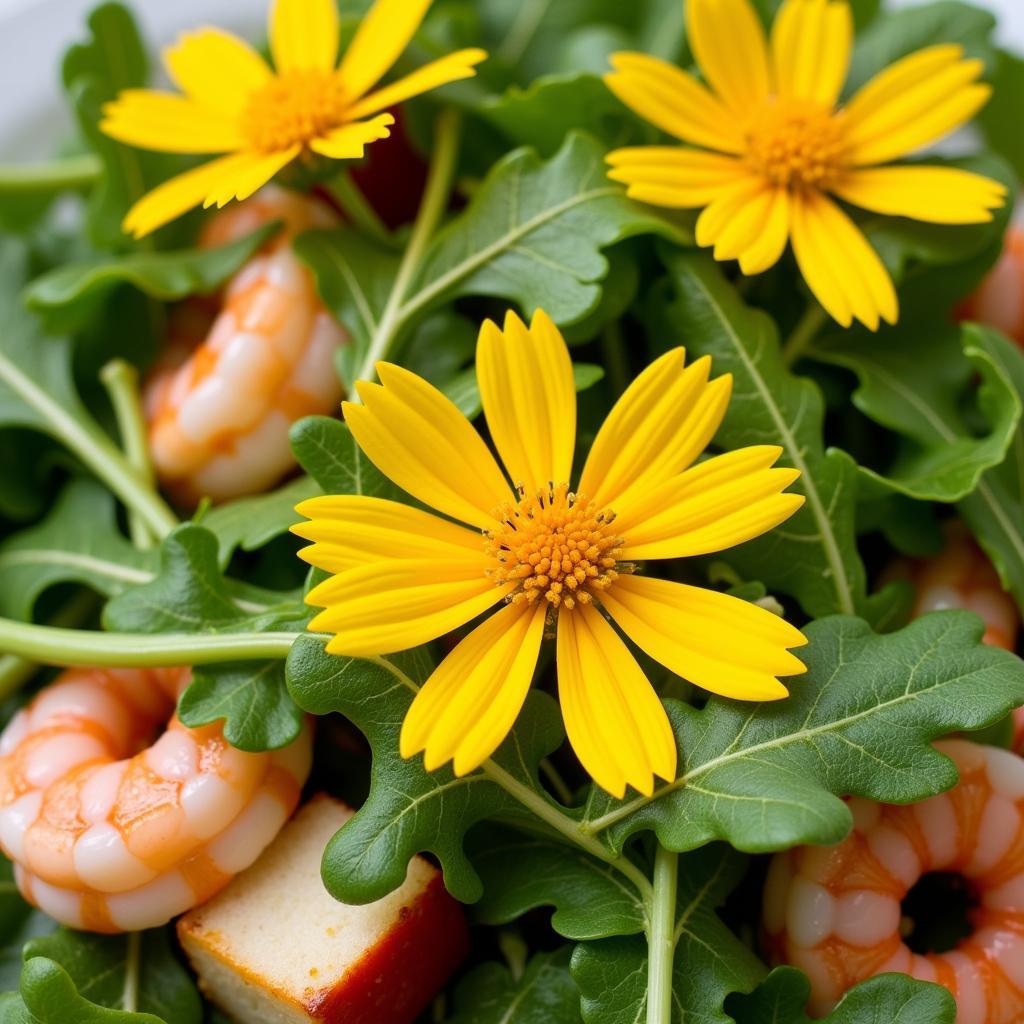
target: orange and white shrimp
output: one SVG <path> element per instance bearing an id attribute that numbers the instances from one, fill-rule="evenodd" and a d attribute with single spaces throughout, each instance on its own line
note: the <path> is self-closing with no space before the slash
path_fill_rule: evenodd
<path id="1" fill-rule="evenodd" d="M 1012 224 L 1005 235 L 1003 251 L 999 260 L 979 286 L 958 311 L 960 318 L 995 327 L 1024 347 L 1024 230 Z"/>
<path id="2" fill-rule="evenodd" d="M 207 899 L 256 859 L 294 810 L 312 762 L 309 726 L 290 746 L 274 752 L 246 753 L 227 744 L 219 724 L 187 729 L 173 713 L 177 697 L 191 677 L 188 669 L 146 670 L 69 669 L 63 673 L 12 719 L 0 737 L 0 848 L 15 864 L 15 880 L 26 899 L 68 927 L 107 933 L 154 928 Z M 152 746 L 145 747 L 155 731 L 167 727 Z"/>
<path id="3" fill-rule="evenodd" d="M 846 841 L 832 847 L 802 847 L 777 855 L 770 866 L 764 892 L 763 923 L 766 950 L 774 961 L 790 963 L 806 972 L 812 984 L 811 1013 L 825 1014 L 851 986 L 876 974 L 898 972 L 946 986 L 958 1001 L 957 1024 L 1018 1024 L 1024 1017 L 1024 761 L 1017 754 L 960 740 L 946 740 L 935 745 L 958 765 L 961 782 L 951 791 L 909 806 L 889 806 L 855 798 L 849 802 L 856 826 Z M 960 873 L 978 902 L 971 914 L 972 933 L 949 953 L 913 953 L 901 936 L 901 901 L 922 876 L 931 872 Z"/>
<path id="4" fill-rule="evenodd" d="M 343 394 L 333 362 L 336 349 L 346 341 L 346 334 L 319 302 L 312 276 L 293 253 L 290 241 L 301 231 L 336 224 L 333 213 L 316 199 L 269 185 L 247 201 L 214 216 L 201 239 L 200 246 L 220 245 L 250 233 L 261 225 L 276 220 L 284 221 L 284 230 L 262 252 L 247 263 L 225 287 L 223 305 L 202 341 L 182 360 L 185 333 L 205 328 L 201 303 L 185 306 L 187 313 L 172 320 L 171 350 L 150 375 L 145 394 L 151 456 L 160 482 L 171 495 L 186 504 L 205 496 L 217 501 L 266 490 L 295 465 L 287 435 L 292 422 L 306 415 L 334 413 Z"/>

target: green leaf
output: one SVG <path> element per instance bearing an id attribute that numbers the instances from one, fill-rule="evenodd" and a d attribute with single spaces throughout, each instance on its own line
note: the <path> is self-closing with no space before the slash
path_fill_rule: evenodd
<path id="1" fill-rule="evenodd" d="M 22 948 L 28 940 L 53 930 L 57 926 L 50 918 L 33 908 L 21 896 L 14 881 L 12 865 L 0 854 L 0 992 L 17 989 L 23 961 Z M 0 1011 L 0 1022 L 5 1019 Z"/>
<path id="2" fill-rule="evenodd" d="M 326 494 L 359 494 L 384 498 L 395 498 L 400 492 L 364 455 L 344 423 L 327 417 L 315 416 L 302 419 L 292 427 L 290 435 L 292 447 L 297 460 Z"/>
<path id="3" fill-rule="evenodd" d="M 47 937 L 34 939 L 26 945 L 20 992 L 27 1014 L 24 1020 L 40 1024 L 201 1024 L 202 1008 L 198 991 L 172 951 L 167 930 L 160 929 L 129 936 L 97 936 L 62 929 Z M 126 994 L 134 987 L 137 992 L 137 1013 L 125 1009 Z"/>
<path id="4" fill-rule="evenodd" d="M 137 252 L 121 256 L 99 256 L 87 262 L 64 264 L 35 279 L 26 289 L 25 300 L 29 308 L 40 314 L 51 333 L 75 332 L 91 319 L 102 306 L 113 290 L 122 285 L 129 285 L 158 300 L 169 303 L 192 294 L 212 292 L 251 258 L 278 226 L 270 223 L 243 238 L 215 248 L 160 252 Z"/>
<path id="5" fill-rule="evenodd" d="M 11 535 L 0 546 L 0 614 L 6 617 L 30 621 L 37 599 L 48 588 L 59 583 L 72 582 L 87 586 L 103 596 L 112 597 L 131 587 L 152 581 L 156 566 L 156 553 L 137 549 L 123 536 L 117 522 L 115 501 L 108 491 L 90 479 L 73 479 L 56 500 L 49 514 L 38 524 Z"/>
<path id="6" fill-rule="evenodd" d="M 565 948 L 556 952 L 536 954 L 529 962 L 521 977 L 515 979 L 505 966 L 494 963 L 487 963 L 477 968 L 460 983 L 454 997 L 454 1013 L 445 1024 L 577 1024 L 580 1020 L 579 991 L 569 972 L 570 949 Z"/>
<path id="7" fill-rule="evenodd" d="M 729 848 L 710 847 L 680 859 L 678 884 L 673 971 L 673 1020 L 709 1024 L 731 1024 L 731 1019 L 721 1008 L 730 993 L 750 991 L 762 978 L 765 970 L 755 955 L 721 922 L 715 911 L 743 875 L 745 860 Z M 641 935 L 608 939 L 580 944 L 572 957 L 572 974 L 582 993 L 583 1018 L 586 1024 L 615 1024 L 645 1020 L 648 974 L 648 945 Z"/>
<path id="8" fill-rule="evenodd" d="M 918 981 L 902 974 L 888 974 L 871 978 L 848 991 L 834 1011 L 820 1021 L 824 1024 L 955 1024 L 956 1004 L 948 990 L 937 985 Z M 727 1005 L 737 1024 L 812 1024 L 804 1010 L 810 995 L 810 984 L 802 972 L 790 967 L 780 967 L 773 971 L 761 986 L 751 994 L 734 996 Z"/>
<path id="9" fill-rule="evenodd" d="M 482 410 L 475 366 L 463 370 L 449 381 L 441 389 L 454 404 L 470 419 L 475 419 Z M 575 363 L 573 367 L 575 385 L 577 394 L 586 391 L 604 378 L 604 369 L 600 365 L 587 363 Z"/>
<path id="10" fill-rule="evenodd" d="M 976 331 L 959 329 L 936 320 L 926 324 L 916 320 L 892 330 L 836 332 L 813 343 L 813 357 L 847 368 L 856 374 L 859 382 L 852 401 L 868 417 L 895 433 L 900 439 L 884 472 L 861 468 L 885 486 L 914 499 L 954 503 L 973 491 L 983 473 L 1002 462 L 1017 430 L 1021 415 L 1021 398 L 993 359 L 975 343 Z M 976 405 L 980 407 L 987 430 L 978 435 Z M 975 383 L 979 375 L 982 382 L 980 390 Z"/>
<path id="11" fill-rule="evenodd" d="M 614 870 L 580 850 L 574 850 L 544 836 L 528 835 L 495 826 L 476 829 L 469 843 L 470 858 L 483 882 L 484 896 L 474 907 L 474 916 L 487 925 L 507 923 L 538 907 L 555 907 L 551 922 L 553 928 L 564 937 L 579 940 L 638 934 L 644 930 L 646 918 L 643 901 L 636 888 Z"/>
<path id="12" fill-rule="evenodd" d="M 1007 51 L 998 51 L 996 55 L 996 68 L 990 79 L 993 88 L 992 96 L 977 117 L 990 147 L 1011 163 L 1019 179 L 1024 179 L 1024 134 L 1020 129 L 1020 113 L 1024 95 L 1024 59 Z"/>
<path id="13" fill-rule="evenodd" d="M 732 399 L 716 440 L 726 450 L 753 444 L 781 445 L 784 450 L 778 464 L 799 468 L 801 477 L 789 490 L 806 494 L 806 503 L 794 516 L 768 534 L 723 554 L 722 559 L 735 567 L 741 577 L 763 580 L 770 591 L 781 591 L 795 597 L 811 617 L 840 612 L 872 615 L 872 603 L 866 596 L 865 571 L 856 547 L 854 512 L 858 469 L 846 453 L 823 447 L 824 402 L 815 382 L 789 373 L 782 360 L 775 323 L 764 313 L 747 307 L 708 255 L 662 249 L 676 294 L 664 326 L 673 333 L 659 340 L 664 347 L 685 342 L 690 357 L 711 355 L 714 375 L 731 372 L 734 380 Z"/>
<path id="14" fill-rule="evenodd" d="M 481 896 L 481 883 L 463 848 L 463 835 L 473 824 L 489 818 L 524 819 L 536 825 L 534 817 L 495 780 L 509 778 L 540 805 L 553 806 L 537 780 L 538 762 L 562 742 L 561 723 L 550 698 L 535 690 L 529 698 L 515 730 L 485 767 L 457 779 L 449 766 L 430 773 L 424 770 L 421 757 L 402 759 L 398 749 L 398 734 L 414 695 L 434 667 L 423 647 L 397 656 L 362 659 L 328 655 L 321 640 L 302 636 L 293 646 L 287 664 L 288 689 L 296 703 L 306 711 L 318 715 L 339 712 L 351 720 L 368 738 L 373 751 L 370 792 L 364 805 L 331 840 L 324 854 L 323 876 L 326 887 L 338 900 L 361 904 L 376 900 L 399 886 L 405 879 L 408 863 L 415 854 L 428 851 L 441 863 L 446 887 L 459 901 L 472 902 Z"/>
<path id="15" fill-rule="evenodd" d="M 912 803 L 950 788 L 958 780 L 955 765 L 929 744 L 948 733 L 985 727 L 1024 702 L 1024 664 L 1015 655 L 983 645 L 981 619 L 964 611 L 926 614 L 898 632 L 877 636 L 862 620 L 833 616 L 807 626 L 808 646 L 799 651 L 808 673 L 791 681 L 791 697 L 774 704 L 749 704 L 712 697 L 701 711 L 674 701 L 667 702 L 681 750 L 678 780 L 655 790 L 654 796 L 616 802 L 595 789 L 588 803 L 584 827 L 589 834 L 603 832 L 616 850 L 640 830 L 654 829 L 665 847 L 682 852 L 719 838 L 746 852 L 766 852 L 803 844 L 831 844 L 842 840 L 851 826 L 851 814 L 840 796 L 857 795 L 888 803 Z"/>

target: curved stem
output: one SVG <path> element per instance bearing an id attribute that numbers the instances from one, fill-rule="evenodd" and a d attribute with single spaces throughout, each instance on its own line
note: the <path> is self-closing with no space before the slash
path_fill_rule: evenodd
<path id="1" fill-rule="evenodd" d="M 402 307 L 407 293 L 420 264 L 423 255 L 432 238 L 447 205 L 457 156 L 461 125 L 461 115 L 450 107 L 440 114 L 436 125 L 432 158 L 422 201 L 385 307 L 361 365 L 356 375 L 357 380 L 373 380 L 376 363 L 387 356 L 396 339 L 402 320 Z M 359 402 L 358 392 L 351 387 L 349 401 Z"/>
<path id="2" fill-rule="evenodd" d="M 676 943 L 674 931 L 677 900 L 678 870 L 678 854 L 668 850 L 658 843 L 655 853 L 653 894 L 650 905 L 648 933 L 649 954 L 648 959 L 647 1009 L 646 1018 L 647 1024 L 670 1024 L 673 992 L 673 975 Z"/>
<path id="3" fill-rule="evenodd" d="M 102 167 L 99 158 L 92 154 L 85 154 L 77 156 L 36 163 L 0 165 L 0 194 L 10 194 L 26 195 L 55 193 L 60 191 L 85 188 L 94 184 L 101 174 Z"/>
<path id="4" fill-rule="evenodd" d="M 344 170 L 325 184 L 327 189 L 338 204 L 347 219 L 366 235 L 390 247 L 394 247 L 394 241 L 389 231 L 371 204 L 356 184 L 348 170 Z"/>
<path id="5" fill-rule="evenodd" d="M 106 389 L 114 411 L 126 458 L 147 486 L 155 488 L 155 479 L 149 454 L 146 426 L 138 388 L 138 374 L 135 368 L 122 359 L 115 359 L 105 365 L 100 372 L 101 381 Z M 141 550 L 151 547 L 155 538 L 143 518 L 135 510 L 129 513 L 129 525 L 133 544 Z"/>
<path id="6" fill-rule="evenodd" d="M 89 429 L 27 376 L 7 357 L 0 353 L 0 377 L 27 405 L 40 414 L 50 433 L 76 455 L 89 468 L 132 510 L 136 512 L 157 537 L 163 537 L 177 525 L 177 519 L 157 492 L 147 485 L 127 459 L 107 437 L 98 430 Z"/>
<path id="7" fill-rule="evenodd" d="M 295 632 L 198 634 L 158 634 L 112 633 L 45 626 L 0 619 L 0 652 L 44 664 L 58 666 L 88 665 L 106 667 L 163 667 L 286 658 L 293 644 L 302 634 Z"/>
<path id="8" fill-rule="evenodd" d="M 808 347 L 827 321 L 828 317 L 823 308 L 816 302 L 812 300 L 798 323 L 783 345 L 783 360 L 788 367 L 792 367 L 805 353 Z"/>

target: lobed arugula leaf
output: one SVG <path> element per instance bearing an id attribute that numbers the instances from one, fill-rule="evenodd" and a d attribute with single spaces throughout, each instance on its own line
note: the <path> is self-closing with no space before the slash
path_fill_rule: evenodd
<path id="1" fill-rule="evenodd" d="M 818 1018 L 825 1024 L 955 1024 L 956 1004 L 948 990 L 937 985 L 921 982 L 902 974 L 875 976 L 849 990 L 835 1009 L 826 1018 Z M 804 1009 L 810 995 L 810 984 L 802 972 L 790 967 L 780 967 L 773 971 L 759 988 L 748 995 L 733 996 L 727 1004 L 736 1024 L 812 1024 Z"/>
<path id="2" fill-rule="evenodd" d="M 617 851 L 635 833 L 653 829 L 666 849 L 685 851 L 720 838 L 743 852 L 768 852 L 802 844 L 838 843 L 851 828 L 850 812 L 840 796 L 857 795 L 888 803 L 911 803 L 950 788 L 958 780 L 955 765 L 931 746 L 931 741 L 949 733 L 985 728 L 1024 702 L 1024 663 L 1014 655 L 981 644 L 982 622 L 972 613 L 950 611 L 927 614 L 897 632 L 877 636 L 862 620 L 836 616 L 813 622 L 805 631 L 810 644 L 799 652 L 809 671 L 791 681 L 791 696 L 783 702 L 754 705 L 712 697 L 701 711 L 675 701 L 666 702 L 681 747 L 678 780 L 655 790 L 654 796 L 615 801 L 596 788 L 591 791 L 582 828 L 589 834 L 602 833 Z"/>
<path id="3" fill-rule="evenodd" d="M 487 963 L 477 968 L 460 983 L 454 997 L 454 1013 L 445 1024 L 580 1024 L 579 991 L 569 972 L 570 949 L 564 948 L 551 953 L 538 953 L 529 961 L 521 977 L 515 978 L 505 966 L 495 963 Z"/>
<path id="4" fill-rule="evenodd" d="M 303 418 L 293 426 L 290 433 L 292 447 L 298 461 L 319 487 L 327 494 L 359 494 L 383 498 L 393 498 L 400 493 L 397 487 L 376 468 L 363 453 L 346 425 L 341 421 L 321 416 Z"/>

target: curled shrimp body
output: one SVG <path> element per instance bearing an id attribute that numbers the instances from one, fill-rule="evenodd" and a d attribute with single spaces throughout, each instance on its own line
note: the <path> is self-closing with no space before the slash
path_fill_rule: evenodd
<path id="1" fill-rule="evenodd" d="M 67 927 L 110 933 L 156 927 L 212 896 L 259 855 L 294 810 L 312 761 L 308 726 L 294 743 L 279 751 L 249 754 L 228 745 L 218 724 L 188 729 L 173 715 L 176 699 L 191 677 L 188 669 L 146 670 L 69 669 L 63 673 L 12 719 L 0 737 L 0 848 L 15 863 L 15 878 L 24 897 Z M 145 745 L 162 725 L 167 728 L 152 746 Z"/>
<path id="2" fill-rule="evenodd" d="M 765 885 L 763 923 L 767 950 L 774 960 L 787 962 L 805 971 L 812 983 L 811 1013 L 825 1014 L 851 986 L 878 973 L 899 972 L 947 987 L 958 1001 L 957 1024 L 1016 1024 L 1024 1018 L 1024 762 L 1012 752 L 949 739 L 935 745 L 958 765 L 961 780 L 954 789 L 911 806 L 890 806 L 853 798 L 854 832 L 843 842 L 833 847 L 802 847 L 775 856 Z M 972 933 L 950 952 L 922 954 L 912 952 L 901 937 L 901 901 L 920 878 L 930 872 L 959 872 L 978 901 L 971 915 Z"/>
<path id="3" fill-rule="evenodd" d="M 994 327 L 1024 346 L 1024 230 L 1016 226 L 1011 226 L 1005 236 L 1003 252 L 998 262 L 959 311 L 961 317 Z"/>
<path id="4" fill-rule="evenodd" d="M 204 246 L 218 245 L 244 236 L 269 221 L 283 220 L 285 228 L 266 249 L 247 263 L 224 288 L 223 304 L 206 331 L 203 302 L 192 302 L 172 318 L 169 351 L 148 380 L 145 397 L 151 455 L 161 485 L 180 502 L 191 505 L 204 496 L 218 501 L 268 489 L 294 465 L 288 439 L 289 426 L 302 416 L 335 412 L 342 392 L 333 363 L 335 350 L 346 341 L 346 335 L 318 301 L 312 276 L 292 252 L 291 239 L 303 230 L 335 224 L 332 212 L 315 200 L 270 185 L 245 203 L 215 216 L 199 243 Z"/>

